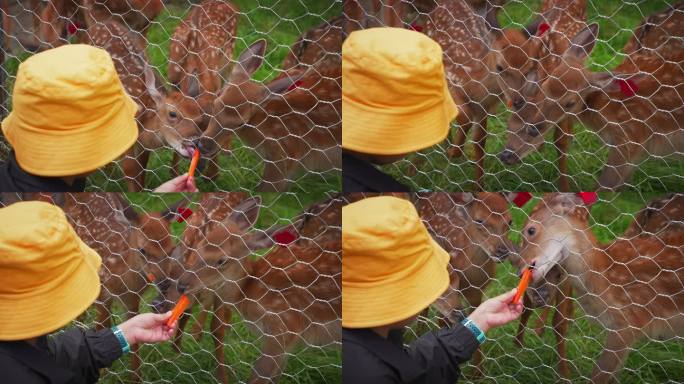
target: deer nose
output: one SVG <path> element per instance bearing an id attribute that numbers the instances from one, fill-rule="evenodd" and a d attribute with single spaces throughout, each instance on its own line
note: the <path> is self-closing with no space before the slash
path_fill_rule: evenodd
<path id="1" fill-rule="evenodd" d="M 516 163 L 520 160 L 516 153 L 510 150 L 511 149 L 506 149 L 500 153 L 499 157 L 502 162 L 509 165 Z"/>
<path id="2" fill-rule="evenodd" d="M 177 291 L 182 294 L 187 290 L 188 286 L 188 284 L 184 283 L 178 282 L 177 287 Z"/>
<path id="3" fill-rule="evenodd" d="M 525 105 L 525 101 L 524 99 L 520 97 L 517 97 L 513 100 L 512 105 L 515 110 L 519 110 Z"/>
<path id="4" fill-rule="evenodd" d="M 217 146 L 214 140 L 209 138 L 203 137 L 198 138 L 193 141 L 195 147 L 199 149 L 202 154 L 206 156 L 211 156 L 217 150 Z"/>
<path id="5" fill-rule="evenodd" d="M 536 137 L 540 135 L 540 125 L 534 125 L 528 124 L 525 129 L 527 133 L 529 136 Z"/>

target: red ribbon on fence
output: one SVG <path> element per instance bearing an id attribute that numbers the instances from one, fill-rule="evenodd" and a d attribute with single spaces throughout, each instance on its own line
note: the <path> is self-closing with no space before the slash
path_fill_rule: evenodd
<path id="1" fill-rule="evenodd" d="M 287 89 L 288 92 L 293 90 L 301 86 L 304 83 L 300 80 L 296 80 L 292 85 L 290 85 Z"/>
<path id="2" fill-rule="evenodd" d="M 513 203 L 520 208 L 526 204 L 533 197 L 531 193 L 529 192 L 519 192 L 513 200 Z"/>
<path id="3" fill-rule="evenodd" d="M 184 207 L 179 207 L 177 211 L 178 215 L 177 222 L 179 223 L 183 223 L 187 218 L 191 216 L 193 212 L 190 208 Z"/>
<path id="4" fill-rule="evenodd" d="M 542 36 L 551 28 L 549 24 L 547 23 L 541 23 L 538 27 L 538 29 L 536 35 L 537 37 L 541 37 Z"/>
<path id="5" fill-rule="evenodd" d="M 621 93 L 627 97 L 631 97 L 635 95 L 638 90 L 638 87 L 633 79 L 622 79 L 618 78 L 614 81 L 619 85 Z"/>
<path id="6" fill-rule="evenodd" d="M 288 230 L 283 230 L 279 232 L 278 232 L 273 235 L 273 238 L 276 243 L 280 245 L 287 245 L 293 242 L 297 239 L 297 235 Z"/>
<path id="7" fill-rule="evenodd" d="M 412 30 L 419 32 L 421 32 L 424 30 L 424 26 L 421 25 L 415 22 L 409 25 L 409 29 Z"/>

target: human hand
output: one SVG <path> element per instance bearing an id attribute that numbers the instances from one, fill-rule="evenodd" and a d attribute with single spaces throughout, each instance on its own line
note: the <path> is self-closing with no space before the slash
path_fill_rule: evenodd
<path id="1" fill-rule="evenodd" d="M 189 177 L 187 173 L 162 184 L 153 191 L 156 192 L 165 193 L 180 192 L 199 192 L 196 186 L 194 178 Z"/>
<path id="2" fill-rule="evenodd" d="M 118 327 L 129 344 L 132 346 L 139 343 L 155 343 L 169 340 L 175 332 L 178 322 L 174 322 L 171 327 L 166 326 L 166 322 L 171 315 L 171 311 L 162 314 L 147 313 L 137 315 L 121 324 Z"/>
<path id="3" fill-rule="evenodd" d="M 485 333 L 492 328 L 507 324 L 519 317 L 523 310 L 523 303 L 512 304 L 511 302 L 516 293 L 516 289 L 493 298 L 487 300 L 475 309 L 468 317 L 476 325 Z"/>

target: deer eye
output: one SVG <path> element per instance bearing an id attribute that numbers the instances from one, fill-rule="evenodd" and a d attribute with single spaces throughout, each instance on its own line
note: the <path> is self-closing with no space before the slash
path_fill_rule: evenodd
<path id="1" fill-rule="evenodd" d="M 565 108 L 572 108 L 575 104 L 575 102 L 573 101 L 569 101 L 571 102 L 568 102 L 565 104 Z"/>
<path id="2" fill-rule="evenodd" d="M 497 72 L 501 72 L 503 71 L 503 67 L 501 65 L 497 64 L 496 67 Z"/>
<path id="3" fill-rule="evenodd" d="M 147 256 L 147 253 L 145 249 L 144 248 L 140 248 L 139 251 L 143 256 Z"/>
<path id="4" fill-rule="evenodd" d="M 513 223 L 512 220 L 512 219 L 508 221 L 508 226 L 511 227 Z"/>
<path id="5" fill-rule="evenodd" d="M 476 218 L 475 223 L 479 225 L 483 225 L 484 224 L 483 220 L 479 219 L 477 219 Z"/>
<path id="6" fill-rule="evenodd" d="M 216 267 L 222 267 L 226 265 L 228 261 L 228 257 L 219 259 L 216 265 L 218 266 Z"/>
<path id="7" fill-rule="evenodd" d="M 177 118 L 177 112 L 175 111 L 169 111 L 169 117 L 173 119 Z"/>
<path id="8" fill-rule="evenodd" d="M 528 228 L 527 232 L 529 236 L 534 236 L 536 233 L 536 229 L 535 227 L 532 227 Z"/>

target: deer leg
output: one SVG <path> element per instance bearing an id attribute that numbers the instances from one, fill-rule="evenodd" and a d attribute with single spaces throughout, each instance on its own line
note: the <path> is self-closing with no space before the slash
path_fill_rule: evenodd
<path id="1" fill-rule="evenodd" d="M 199 342 L 203 334 L 204 328 L 205 322 L 206 324 L 206 319 L 209 313 L 207 309 L 201 308 L 200 312 L 196 318 L 191 330 L 191 334 L 194 339 Z"/>
<path id="2" fill-rule="evenodd" d="M 539 316 L 536 321 L 535 328 L 535 334 L 541 337 L 544 333 L 548 322 L 548 318 L 550 314 L 551 310 L 551 307 L 547 306 L 545 306 L 542 310 L 540 315 Z"/>
<path id="3" fill-rule="evenodd" d="M 562 192 L 568 192 L 570 188 L 569 184 L 567 155 L 568 153 L 571 140 L 570 132 L 572 129 L 572 121 L 569 119 L 564 119 L 555 130 L 554 140 L 558 155 L 559 185 L 559 190 Z"/>
<path id="4" fill-rule="evenodd" d="M 255 363 L 251 377 L 248 384 L 267 384 L 275 383 L 285 368 L 287 358 L 286 353 L 288 347 L 293 344 L 297 337 L 296 333 L 283 331 L 277 332 L 279 337 L 265 335 L 261 350 L 261 355 Z"/>
<path id="5" fill-rule="evenodd" d="M 606 190 L 616 190 L 622 186 L 631 176 L 636 168 L 638 161 L 643 157 L 644 147 L 636 143 L 624 143 L 610 149 L 606 165 L 603 170 L 599 179 L 599 189 Z"/>
<path id="6" fill-rule="evenodd" d="M 630 351 L 630 347 L 637 339 L 635 332 L 627 328 L 619 331 L 609 331 L 609 333 L 603 351 L 598 360 L 595 368 L 592 374 L 592 383 L 601 384 L 618 382 L 617 378 L 617 374 L 619 370 L 623 365 Z"/>
<path id="7" fill-rule="evenodd" d="M 226 311 L 231 312 L 220 300 L 217 296 L 214 303 L 214 315 L 211 322 L 211 330 L 215 347 L 214 354 L 218 364 L 215 374 L 216 380 L 221 383 L 228 383 L 228 378 L 226 370 L 225 358 L 223 340 L 224 342 L 226 324 L 224 320 L 226 317 Z"/>
<path id="8" fill-rule="evenodd" d="M 457 116 L 456 120 L 457 122 L 457 126 L 452 138 L 451 142 L 452 146 L 448 149 L 447 153 L 449 158 L 457 158 L 465 156 L 464 146 L 467 136 L 472 126 L 472 122 L 468 118 L 465 111 L 461 111 Z"/>
<path id="9" fill-rule="evenodd" d="M 484 173 L 485 150 L 487 137 L 487 118 L 485 118 L 475 125 L 474 137 L 475 145 L 474 149 L 476 166 L 475 173 L 476 190 L 481 190 L 483 189 L 482 185 Z"/>
<path id="10" fill-rule="evenodd" d="M 364 10 L 359 0 L 345 0 L 343 5 L 344 9 L 345 16 L 345 30 L 347 34 L 359 29 L 363 29 Z"/>
<path id="11" fill-rule="evenodd" d="M 571 285 L 567 281 L 557 288 L 558 292 L 556 294 L 556 308 L 553 320 L 553 325 L 557 340 L 557 348 L 559 360 L 558 372 L 562 380 L 566 380 L 570 377 L 570 372 L 565 345 L 566 336 L 572 314 L 572 310 L 573 304 L 570 298 L 571 292 Z"/>
<path id="12" fill-rule="evenodd" d="M 388 27 L 402 27 L 402 20 L 401 16 L 402 14 L 401 10 L 402 2 L 401 0 L 385 0 L 383 7 L 383 17 L 384 25 Z"/>
<path id="13" fill-rule="evenodd" d="M 128 188 L 130 192 L 138 192 L 143 190 L 145 186 L 145 172 L 147 164 L 149 160 L 150 152 L 144 148 L 140 148 L 136 145 L 133 150 L 129 151 L 122 161 L 122 166 Z"/>
<path id="14" fill-rule="evenodd" d="M 521 348 L 524 346 L 524 337 L 526 326 L 533 311 L 530 306 L 529 297 L 528 299 L 526 295 L 524 298 L 524 308 L 520 318 L 519 326 L 514 340 L 514 344 Z"/>
<path id="15" fill-rule="evenodd" d="M 178 321 L 178 326 L 174 338 L 172 345 L 173 350 L 179 353 L 181 352 L 182 338 L 183 333 L 188 321 L 191 316 L 186 313 L 181 315 Z"/>
<path id="16" fill-rule="evenodd" d="M 297 160 L 288 159 L 284 159 L 276 162 L 270 160 L 265 162 L 264 173 L 262 180 L 257 188 L 258 192 L 282 192 L 287 190 L 292 180 L 289 179 L 291 171 L 294 167 L 293 163 Z"/>

